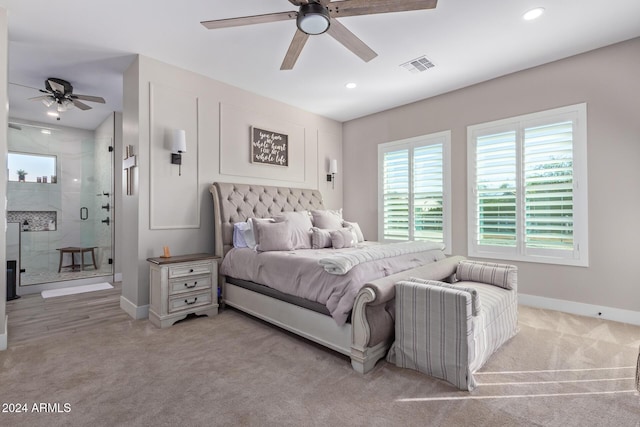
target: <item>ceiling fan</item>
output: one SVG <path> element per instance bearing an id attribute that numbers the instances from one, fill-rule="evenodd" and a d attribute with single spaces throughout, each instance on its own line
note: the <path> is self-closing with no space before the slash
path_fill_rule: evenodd
<path id="1" fill-rule="evenodd" d="M 292 4 L 299 7 L 298 11 L 294 11 L 206 21 L 200 23 L 209 29 L 214 29 L 232 27 L 296 19 L 297 29 L 280 69 L 285 70 L 291 70 L 298 58 L 309 36 L 320 34 L 325 32 L 366 62 L 370 61 L 378 55 L 374 51 L 336 19 L 343 17 L 416 10 L 431 9 L 435 8 L 438 0 L 343 0 L 339 1 L 321 0 L 287 0 Z"/>
<path id="2" fill-rule="evenodd" d="M 104 98 L 96 96 L 73 94 L 73 87 L 68 81 L 57 78 L 48 78 L 45 82 L 45 90 L 39 88 L 39 91 L 46 94 L 37 97 L 29 98 L 29 100 L 42 101 L 45 106 L 49 107 L 56 103 L 57 111 L 62 112 L 74 107 L 74 106 L 82 110 L 90 110 L 92 107 L 80 101 L 80 100 L 105 104 Z"/>

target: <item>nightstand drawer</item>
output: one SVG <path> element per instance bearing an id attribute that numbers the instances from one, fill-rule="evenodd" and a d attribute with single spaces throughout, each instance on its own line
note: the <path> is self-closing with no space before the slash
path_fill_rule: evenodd
<path id="1" fill-rule="evenodd" d="M 210 274 L 212 270 L 212 266 L 211 263 L 200 263 L 202 264 L 178 265 L 169 267 L 169 278 L 173 278 L 189 276 L 201 275 Z"/>
<path id="2" fill-rule="evenodd" d="M 211 291 L 205 291 L 207 292 L 194 293 L 178 296 L 171 297 L 169 300 L 168 312 L 170 313 L 182 310 L 191 309 L 198 306 L 207 305 L 211 304 L 212 300 L 212 295 Z"/>
<path id="3" fill-rule="evenodd" d="M 169 283 L 169 295 L 179 294 L 179 293 L 195 291 L 207 289 L 211 288 L 212 284 L 211 279 L 211 275 L 206 276 L 194 277 L 188 276 L 183 278 L 183 280 L 176 279 L 172 279 Z"/>

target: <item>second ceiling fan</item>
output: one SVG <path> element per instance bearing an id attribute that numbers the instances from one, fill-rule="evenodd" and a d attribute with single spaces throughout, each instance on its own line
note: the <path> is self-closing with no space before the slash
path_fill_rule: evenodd
<path id="1" fill-rule="evenodd" d="M 285 70 L 291 70 L 295 64 L 309 36 L 320 34 L 325 32 L 366 62 L 376 57 L 377 53 L 339 22 L 336 18 L 363 15 L 429 9 L 436 8 L 437 0 L 344 0 L 340 1 L 320 0 L 288 0 L 292 4 L 299 7 L 299 11 L 282 12 L 251 16 L 205 21 L 201 22 L 207 29 L 214 29 L 240 26 L 296 19 L 297 29 L 280 69 Z"/>

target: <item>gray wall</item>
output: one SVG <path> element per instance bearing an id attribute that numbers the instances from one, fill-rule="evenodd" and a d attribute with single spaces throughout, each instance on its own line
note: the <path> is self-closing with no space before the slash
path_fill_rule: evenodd
<path id="1" fill-rule="evenodd" d="M 0 89 L 0 129 L 0 164 L 6 165 L 8 113 L 8 74 L 7 69 L 8 47 L 8 32 L 7 13 L 4 8 L 0 8 Z M 2 260 L 0 267 L 0 350 L 6 349 L 7 345 L 7 327 L 5 309 L 6 311 L 6 262 L 6 232 L 0 232 L 0 260 Z M 0 203 L 4 203 L 6 195 L 6 185 L 7 179 L 5 166 L 0 169 Z M 0 210 L 0 224 L 5 224 L 6 220 L 6 211 L 3 206 Z"/>
<path id="2" fill-rule="evenodd" d="M 342 165 L 342 124 L 337 122 L 140 55 L 124 75 L 123 145 L 133 145 L 138 158 L 135 181 L 135 195 L 122 195 L 123 221 L 122 253 L 123 295 L 121 306 L 135 318 L 145 317 L 149 294 L 147 258 L 162 255 L 162 246 L 169 246 L 173 255 L 213 251 L 213 212 L 209 186 L 214 181 L 249 183 L 320 189 L 328 208 L 342 207 L 342 177 L 339 173 L 335 190 L 326 182 L 329 160 L 335 158 Z M 275 131 L 283 129 L 296 137 L 289 143 L 304 145 L 291 160 L 297 171 L 303 164 L 303 174 L 276 166 L 251 165 L 245 152 L 249 146 L 249 124 Z M 182 175 L 178 175 L 178 166 L 171 165 L 167 137 L 168 131 L 176 128 L 187 130 L 187 151 L 183 156 Z M 228 153 L 221 159 L 220 152 Z M 229 163 L 235 167 L 229 170 Z"/>
<path id="3" fill-rule="evenodd" d="M 450 129 L 452 133 L 453 253 L 467 255 L 467 219 L 466 126 L 582 102 L 587 102 L 590 266 L 585 268 L 519 262 L 519 291 L 524 294 L 640 312 L 640 288 L 634 266 L 637 262 L 640 228 L 637 217 L 640 210 L 640 193 L 636 188 L 640 178 L 640 64 L 640 39 L 635 39 L 499 78 L 439 96 L 348 122 L 343 126 L 344 186 L 345 216 L 357 218 L 367 238 L 376 239 L 377 230 L 377 144 Z"/>

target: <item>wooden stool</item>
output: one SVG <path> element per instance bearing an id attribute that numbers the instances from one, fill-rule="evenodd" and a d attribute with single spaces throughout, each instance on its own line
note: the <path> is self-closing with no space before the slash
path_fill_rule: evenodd
<path id="1" fill-rule="evenodd" d="M 85 266 L 90 266 L 92 263 L 84 263 L 84 252 L 90 252 L 91 254 L 93 267 L 97 270 L 98 268 L 96 262 L 94 249 L 97 247 L 66 247 L 57 249 L 60 253 L 59 267 L 58 272 L 61 272 L 61 269 L 70 267 L 74 270 L 79 267 L 82 272 Z M 71 265 L 62 266 L 63 260 L 63 255 L 67 253 L 71 254 Z M 79 253 L 81 258 L 79 264 L 76 264 L 75 259 L 75 253 Z"/>

